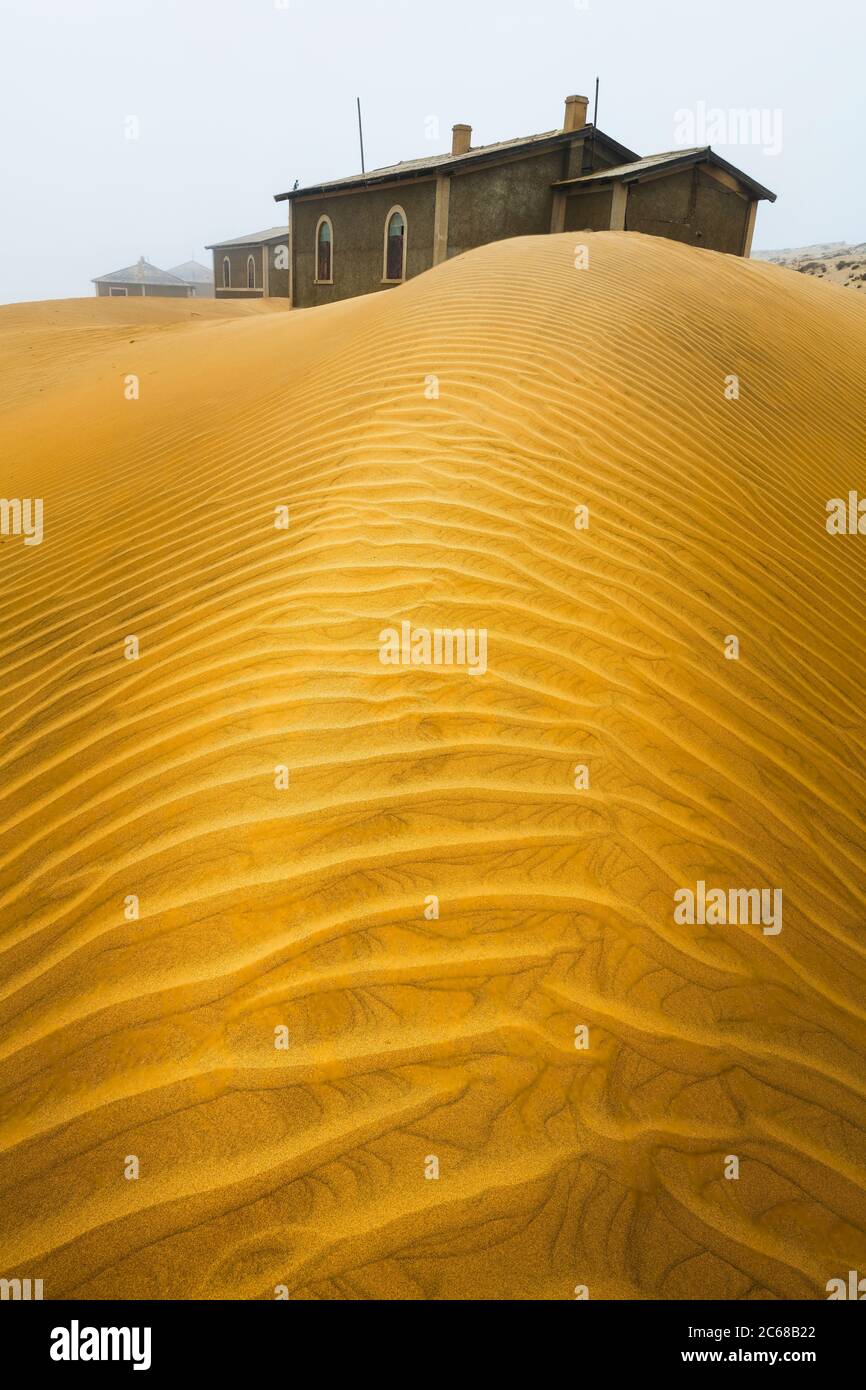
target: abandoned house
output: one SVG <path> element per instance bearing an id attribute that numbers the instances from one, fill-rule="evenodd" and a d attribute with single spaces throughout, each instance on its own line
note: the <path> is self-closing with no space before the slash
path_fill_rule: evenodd
<path id="1" fill-rule="evenodd" d="M 193 259 L 180 265 L 171 267 L 168 273 L 183 281 L 189 286 L 194 297 L 203 298 L 214 298 L 214 283 L 211 271 Z"/>
<path id="2" fill-rule="evenodd" d="M 136 264 L 94 279 L 97 297 L 125 297 L 129 296 L 164 297 L 192 297 L 194 291 L 192 286 L 175 274 L 161 270 L 141 257 Z"/>
<path id="3" fill-rule="evenodd" d="M 776 196 L 707 147 L 641 157 L 587 122 L 587 97 L 567 97 L 563 129 L 472 149 L 470 126 L 455 125 L 451 153 L 416 160 L 276 195 L 276 202 L 288 201 L 289 272 L 286 292 L 295 307 L 312 306 L 391 287 L 469 249 L 503 238 L 564 231 L 617 230 L 645 232 L 736 255 L 749 256 L 759 202 Z"/>
<path id="4" fill-rule="evenodd" d="M 284 225 L 213 244 L 207 248 L 213 252 L 215 293 L 216 298 L 244 298 L 289 297 L 289 265 L 288 228 Z"/>

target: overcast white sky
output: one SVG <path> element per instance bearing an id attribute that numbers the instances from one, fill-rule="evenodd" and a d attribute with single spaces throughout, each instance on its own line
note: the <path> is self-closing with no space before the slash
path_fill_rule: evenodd
<path id="1" fill-rule="evenodd" d="M 292 186 L 353 173 L 359 168 L 355 96 L 363 103 L 368 168 L 449 149 L 452 124 L 472 123 L 474 145 L 560 127 L 568 93 L 592 94 L 596 74 L 601 77 L 600 129 L 644 155 L 682 145 L 674 127 L 677 110 L 756 108 L 782 116 L 781 153 L 767 153 L 760 145 L 711 142 L 720 153 L 779 194 L 778 204 L 760 210 L 755 248 L 866 239 L 866 181 L 864 177 L 866 0 L 380 0 L 0 0 L 0 101 L 2 180 L 0 302 L 93 294 L 91 278 L 145 257 L 165 268 L 194 256 L 210 265 L 206 243 L 283 222 L 285 206 L 271 196 Z M 129 116 L 139 122 L 138 139 L 127 138 Z"/>

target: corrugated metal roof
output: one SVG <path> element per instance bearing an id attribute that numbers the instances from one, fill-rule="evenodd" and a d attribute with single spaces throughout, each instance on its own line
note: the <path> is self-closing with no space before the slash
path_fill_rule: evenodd
<path id="1" fill-rule="evenodd" d="M 206 249 L 221 249 L 236 246 L 254 245 L 273 240 L 288 239 L 288 225 L 277 227 L 272 227 L 262 231 L 210 244 Z"/>
<path id="2" fill-rule="evenodd" d="M 462 155 L 442 154 L 402 162 L 369 171 L 364 175 L 359 174 L 297 189 L 276 196 L 276 202 L 319 193 L 365 186 L 444 169 L 471 166 L 475 160 L 485 161 L 546 142 L 566 142 L 581 134 L 592 131 L 592 125 L 587 125 L 576 131 L 555 130 L 477 147 Z M 625 156 L 633 156 L 634 152 L 618 144 L 599 130 L 595 136 Z"/>
<path id="3" fill-rule="evenodd" d="M 627 182 L 639 179 L 642 175 L 661 169 L 684 167 L 701 162 L 707 162 L 726 171 L 762 198 L 775 201 L 777 196 L 739 169 L 715 154 L 711 147 L 695 147 L 656 154 L 618 166 L 604 168 L 553 184 L 557 188 L 566 188 L 623 180 Z"/>
<path id="4" fill-rule="evenodd" d="M 164 271 L 148 262 L 142 256 L 136 264 L 99 277 L 94 277 L 93 283 L 155 284 L 183 284 L 184 282 L 172 273 Z"/>
<path id="5" fill-rule="evenodd" d="M 188 283 L 203 284 L 213 284 L 213 274 L 211 270 L 196 261 L 192 260 L 177 266 L 172 267 L 168 273 L 177 277 Z"/>

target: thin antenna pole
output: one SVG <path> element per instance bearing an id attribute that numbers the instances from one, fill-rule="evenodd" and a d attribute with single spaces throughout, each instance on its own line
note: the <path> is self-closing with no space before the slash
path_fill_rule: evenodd
<path id="1" fill-rule="evenodd" d="M 599 93 L 599 78 L 597 75 L 595 87 L 595 96 L 593 122 L 592 134 L 590 144 L 590 171 L 594 171 L 594 152 L 597 124 Z"/>
<path id="2" fill-rule="evenodd" d="M 360 97 L 357 98 L 358 122 L 362 170 L 362 174 L 366 174 L 365 165 L 364 144 Z"/>

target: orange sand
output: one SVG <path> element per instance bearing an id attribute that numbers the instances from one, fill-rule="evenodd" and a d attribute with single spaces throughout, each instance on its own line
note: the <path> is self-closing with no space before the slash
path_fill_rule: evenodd
<path id="1" fill-rule="evenodd" d="M 0 309 L 0 493 L 45 499 L 43 545 L 2 537 L 0 760 L 0 1275 L 42 1277 L 47 1297 L 266 1298 L 458 1298 L 640 1298 L 824 1298 L 827 1279 L 866 1269 L 866 812 L 866 537 L 828 537 L 824 503 L 866 483 L 866 305 L 858 297 L 776 269 L 635 235 L 589 235 L 590 270 L 574 269 L 574 235 L 502 242 L 448 263 L 396 291 L 301 313 L 277 305 L 93 300 Z M 489 630 L 488 674 L 382 667 L 378 634 L 398 623 Z M 725 887 L 782 887 L 785 928 L 676 926 L 672 894 L 700 879 Z M 724 399 L 727 375 L 740 375 L 741 400 Z M 728 634 L 740 637 L 741 660 L 723 659 Z M 140 377 L 140 400 L 123 399 L 128 373 Z M 740 1157 L 740 1180 L 724 1180 L 726 1155 Z M 590 790 L 573 788 L 578 764 L 590 768 Z M 140 921 L 123 917 L 128 895 L 140 898 Z M 141 641 L 137 663 L 122 655 L 129 634 Z M 278 506 L 290 507 L 289 532 L 273 527 Z M 573 526 L 578 505 L 590 507 L 589 531 Z"/>

